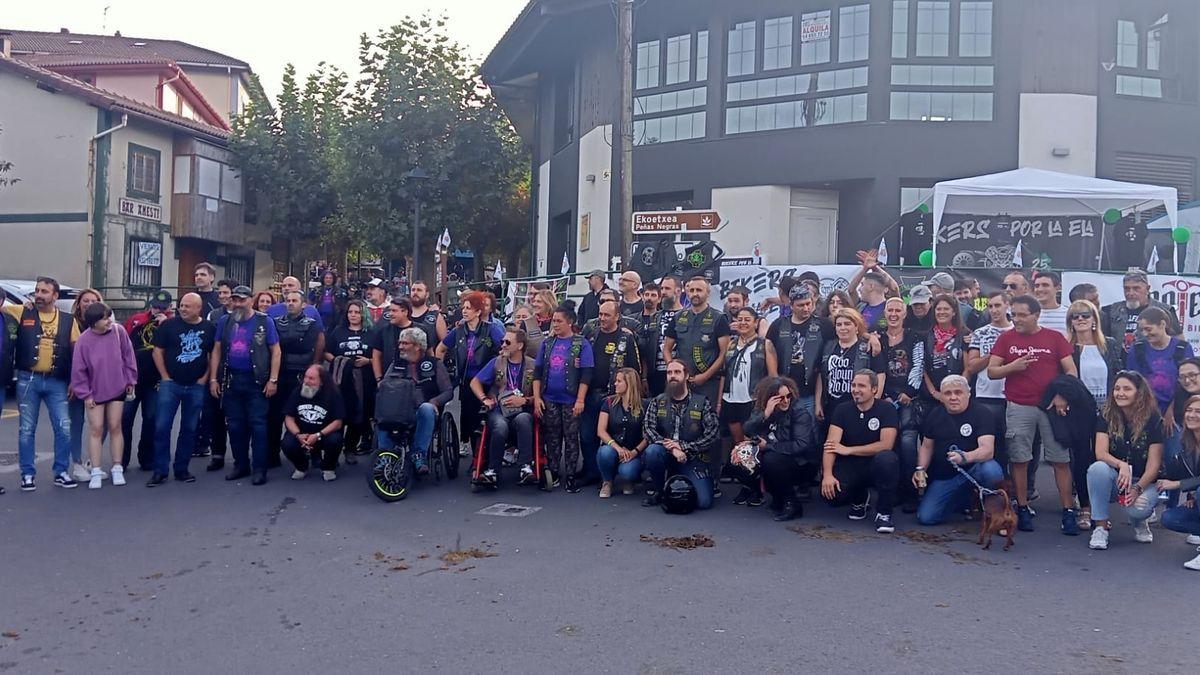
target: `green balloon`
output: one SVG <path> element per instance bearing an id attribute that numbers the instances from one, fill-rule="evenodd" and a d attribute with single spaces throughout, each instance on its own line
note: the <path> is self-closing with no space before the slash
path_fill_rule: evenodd
<path id="1" fill-rule="evenodd" d="M 927 214 L 930 212 L 930 208 L 927 203 L 921 203 L 916 209 L 922 213 Z"/>
<path id="2" fill-rule="evenodd" d="M 1172 237 L 1175 242 L 1181 244 L 1186 244 L 1190 239 L 1191 233 L 1186 227 L 1177 227 L 1172 232 Z"/>
<path id="3" fill-rule="evenodd" d="M 919 255 L 919 262 L 922 267 L 932 267 L 934 262 L 934 252 L 930 249 L 925 249 Z"/>
<path id="4" fill-rule="evenodd" d="M 1121 211 L 1115 208 L 1111 208 L 1105 211 L 1103 218 L 1106 223 L 1111 224 L 1116 223 L 1121 217 Z"/>

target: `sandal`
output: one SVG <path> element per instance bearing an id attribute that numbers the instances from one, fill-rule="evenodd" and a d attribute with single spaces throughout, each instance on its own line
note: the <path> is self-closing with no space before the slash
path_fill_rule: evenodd
<path id="1" fill-rule="evenodd" d="M 1077 526 L 1082 530 L 1090 530 L 1093 524 L 1090 509 L 1086 508 L 1082 508 L 1078 513 L 1077 520 Z"/>

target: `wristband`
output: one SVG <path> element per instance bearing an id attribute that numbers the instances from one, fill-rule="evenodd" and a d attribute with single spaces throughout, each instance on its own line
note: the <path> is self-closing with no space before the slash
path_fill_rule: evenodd
<path id="1" fill-rule="evenodd" d="M 926 468 L 927 467 L 922 466 L 918 466 L 914 468 L 916 472 L 925 472 Z"/>

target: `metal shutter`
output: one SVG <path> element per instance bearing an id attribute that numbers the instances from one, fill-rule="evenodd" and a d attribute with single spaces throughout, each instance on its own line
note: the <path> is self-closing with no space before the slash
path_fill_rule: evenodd
<path id="1" fill-rule="evenodd" d="M 1113 178 L 1117 180 L 1174 187 L 1178 190 L 1178 199 L 1181 204 L 1191 202 L 1195 197 L 1195 160 L 1191 158 L 1139 153 L 1118 152 L 1115 157 Z"/>

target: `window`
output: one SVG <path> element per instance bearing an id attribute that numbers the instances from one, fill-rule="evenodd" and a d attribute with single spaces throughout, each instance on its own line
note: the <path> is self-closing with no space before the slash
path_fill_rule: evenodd
<path id="1" fill-rule="evenodd" d="M 894 0 L 892 11 L 892 58 L 906 58 L 908 54 L 908 30 L 909 4 L 908 0 Z"/>
<path id="2" fill-rule="evenodd" d="M 707 104 L 707 87 L 697 87 L 697 88 L 638 97 L 635 99 L 634 116 L 657 114 L 682 109 L 702 107 Z"/>
<path id="3" fill-rule="evenodd" d="M 767 19 L 764 23 L 764 37 L 763 70 L 770 70 L 791 68 L 793 59 L 792 45 L 793 37 L 793 17 Z"/>
<path id="4" fill-rule="evenodd" d="M 867 60 L 869 51 L 869 36 L 870 30 L 869 5 L 854 5 L 840 8 L 839 19 L 839 39 L 838 60 L 842 63 Z"/>
<path id="5" fill-rule="evenodd" d="M 634 145 L 648 145 L 701 138 L 705 136 L 706 112 L 696 112 L 680 115 L 640 120 L 635 120 L 633 125 Z"/>
<path id="6" fill-rule="evenodd" d="M 167 112 L 179 114 L 179 98 L 174 86 L 167 85 L 162 87 L 162 109 Z"/>
<path id="7" fill-rule="evenodd" d="M 1162 80 L 1158 78 L 1153 78 L 1122 75 L 1116 75 L 1116 94 L 1123 95 L 1151 98 L 1163 98 Z"/>
<path id="8" fill-rule="evenodd" d="M 127 167 L 127 193 L 129 197 L 158 202 L 160 194 L 160 162 L 161 154 L 158 150 L 130 143 Z"/>
<path id="9" fill-rule="evenodd" d="M 1161 64 L 1162 28 L 1159 24 L 1147 31 L 1147 43 L 1146 66 L 1147 70 L 1159 71 Z"/>
<path id="10" fill-rule="evenodd" d="M 665 84 L 670 85 L 689 81 L 690 77 L 691 55 L 691 34 L 668 38 L 666 45 L 666 63 Z"/>
<path id="11" fill-rule="evenodd" d="M 769 98 L 795 96 L 814 93 L 854 88 L 866 88 L 868 78 L 868 67 L 860 67 L 835 70 L 732 83 L 727 85 L 727 102 L 735 102 Z"/>
<path id="12" fill-rule="evenodd" d="M 975 87 L 991 87 L 994 82 L 994 68 L 990 66 L 947 66 L 893 65 L 891 71 L 891 81 L 892 85 Z"/>
<path id="13" fill-rule="evenodd" d="M 934 188 L 905 187 L 900 188 L 900 214 L 909 213 L 918 208 L 920 204 L 929 202 L 932 198 Z"/>
<path id="14" fill-rule="evenodd" d="M 959 56 L 964 57 L 990 57 L 992 53 L 992 2 L 963 1 L 960 7 Z"/>
<path id="15" fill-rule="evenodd" d="M 867 93 L 821 98 L 816 98 L 731 108 L 726 109 L 726 134 L 733 134 L 782 129 L 808 127 L 866 121 L 867 115 Z"/>
<path id="16" fill-rule="evenodd" d="M 191 174 L 192 156 L 177 156 L 174 160 L 174 171 L 173 192 L 176 194 L 187 194 L 191 192 Z"/>
<path id="17" fill-rule="evenodd" d="M 197 193 L 201 196 L 215 198 L 220 198 L 221 176 L 221 163 L 204 157 L 196 157 Z"/>
<path id="18" fill-rule="evenodd" d="M 916 57 L 943 57 L 949 55 L 950 14 L 950 2 L 946 0 L 919 0 L 917 10 Z"/>
<path id="19" fill-rule="evenodd" d="M 748 75 L 755 73 L 756 26 L 754 22 L 737 23 L 729 32 L 727 75 L 732 76 Z"/>
<path id="20" fill-rule="evenodd" d="M 130 286 L 158 288 L 161 284 L 162 256 L 162 242 L 144 239 L 129 239 L 127 274 L 127 284 Z"/>
<path id="21" fill-rule="evenodd" d="M 635 85 L 637 89 L 642 89 L 660 86 L 660 44 L 657 40 L 637 44 L 636 50 L 636 64 Z"/>
<path id="22" fill-rule="evenodd" d="M 697 45 L 696 49 L 697 53 L 696 64 L 696 80 L 699 82 L 707 80 L 708 70 L 708 31 L 701 31 L 697 33 Z"/>
<path id="23" fill-rule="evenodd" d="M 573 71 L 562 74 L 554 84 L 554 146 L 556 151 L 568 146 L 574 139 L 575 103 L 575 84 Z M 658 86 L 658 68 L 656 60 L 654 74 L 654 86 Z M 655 48 L 655 58 L 657 59 L 657 48 Z"/>
<path id="24" fill-rule="evenodd" d="M 892 92 L 890 102 L 890 119 L 895 120 L 936 121 L 992 121 L 993 94 L 989 93 L 913 91 L 915 92 Z"/>
<path id="25" fill-rule="evenodd" d="M 242 204 L 242 180 L 239 171 L 230 165 L 222 165 L 221 174 L 221 200 L 236 204 Z"/>
<path id="26" fill-rule="evenodd" d="M 1117 45 L 1116 60 L 1119 67 L 1137 68 L 1139 64 L 1139 36 L 1134 21 L 1120 20 L 1117 23 Z"/>
<path id="27" fill-rule="evenodd" d="M 234 280 L 240 284 L 253 285 L 253 273 L 254 261 L 252 257 L 229 256 L 226 262 L 226 277 L 230 279 Z"/>
<path id="28" fill-rule="evenodd" d="M 825 10 L 801 15 L 801 65 L 810 65 L 830 62 L 831 11 Z"/>

